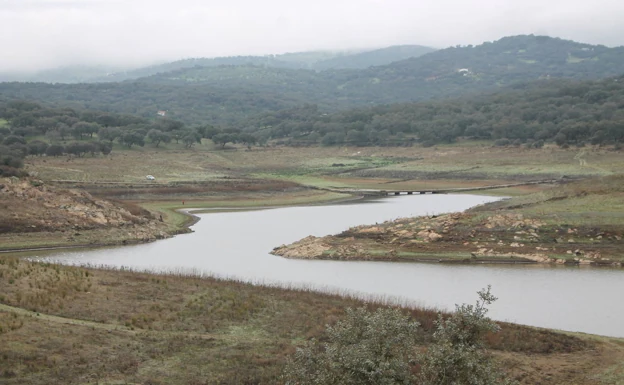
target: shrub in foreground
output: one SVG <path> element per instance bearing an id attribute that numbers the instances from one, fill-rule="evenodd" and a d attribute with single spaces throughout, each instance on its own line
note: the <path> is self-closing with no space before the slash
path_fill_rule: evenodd
<path id="1" fill-rule="evenodd" d="M 433 337 L 434 341 L 424 353 L 416 353 L 419 325 L 397 309 L 381 309 L 371 312 L 363 308 L 347 310 L 346 318 L 327 329 L 328 342 L 324 343 L 314 340 L 296 352 L 295 356 L 288 362 L 283 376 L 286 384 L 380 384 L 385 385 L 404 384 L 443 385 L 491 385 L 512 384 L 497 367 L 493 359 L 484 347 L 483 340 L 486 333 L 496 332 L 500 329 L 487 315 L 487 306 L 496 300 L 488 288 L 478 292 L 479 299 L 475 305 L 458 305 L 453 315 L 447 318 L 439 317 Z"/>

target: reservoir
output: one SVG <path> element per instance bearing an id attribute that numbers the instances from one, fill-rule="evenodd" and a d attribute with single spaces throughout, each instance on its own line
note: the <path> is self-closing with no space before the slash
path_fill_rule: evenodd
<path id="1" fill-rule="evenodd" d="M 352 226 L 378 223 L 403 217 L 459 211 L 497 199 L 485 196 L 452 194 L 403 196 L 338 205 L 291 207 L 251 211 L 234 211 L 199 214 L 200 220 L 192 228 L 195 232 L 147 244 L 90 250 L 76 250 L 40 255 L 64 263 L 102 265 L 157 271 L 186 271 L 260 283 L 352 294 L 370 298 L 384 298 L 406 303 L 451 310 L 459 303 L 474 303 L 478 289 L 492 285 L 492 293 L 500 299 L 492 305 L 490 314 L 494 319 L 549 328 L 620 337 L 624 337 L 624 306 L 620 300 L 624 289 L 624 269 L 530 265 L 457 265 L 406 263 L 300 260 L 286 259 L 268 254 L 274 247 L 293 242 L 309 235 L 321 236 L 338 233 Z"/>

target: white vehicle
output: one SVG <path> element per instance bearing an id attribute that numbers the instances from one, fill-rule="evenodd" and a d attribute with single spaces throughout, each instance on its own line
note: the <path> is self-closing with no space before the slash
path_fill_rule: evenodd
<path id="1" fill-rule="evenodd" d="M 148 180 L 155 180 L 155 177 L 151 175 L 147 175 L 146 178 Z"/>

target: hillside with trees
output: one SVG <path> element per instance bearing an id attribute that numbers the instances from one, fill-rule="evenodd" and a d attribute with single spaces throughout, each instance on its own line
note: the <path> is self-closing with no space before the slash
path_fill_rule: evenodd
<path id="1" fill-rule="evenodd" d="M 23 99 L 40 101 L 52 106 L 65 106 L 139 115 L 149 119 L 159 110 L 165 110 L 172 117 L 188 124 L 240 124 L 254 115 L 315 103 L 324 114 L 356 107 L 437 99 L 456 98 L 511 85 L 545 79 L 568 78 L 582 80 L 621 75 L 624 71 L 624 47 L 614 48 L 595 46 L 541 36 L 515 36 L 473 47 L 457 47 L 436 51 L 419 57 L 361 70 L 330 70 L 318 72 L 304 69 L 277 68 L 257 65 L 196 66 L 125 82 L 92 84 L 0 83 L 0 95 L 8 99 Z"/>
<path id="2" fill-rule="evenodd" d="M 624 76 L 595 81 L 543 80 L 476 96 L 438 101 L 400 104 L 354 109 L 328 114 L 312 103 L 261 114 L 237 124 L 187 126 L 181 121 L 168 118 L 149 119 L 134 115 L 62 107 L 48 108 L 34 102 L 17 100 L 0 102 L 0 165 L 14 169 L 21 167 L 26 156 L 56 156 L 67 154 L 80 157 L 86 155 L 109 154 L 115 142 L 128 148 L 149 144 L 154 147 L 175 141 L 189 148 L 206 137 L 221 147 L 237 143 L 250 147 L 257 144 L 275 143 L 296 146 L 322 145 L 327 146 L 410 146 L 416 144 L 426 146 L 463 140 L 488 140 L 499 146 L 516 146 L 541 147 L 548 141 L 563 147 L 612 144 L 619 146 L 624 142 Z"/>
<path id="3" fill-rule="evenodd" d="M 495 140 L 498 145 L 521 145 L 541 146 L 546 141 L 552 141 L 562 146 L 573 145 L 619 143 L 624 142 L 624 76 L 596 81 L 543 80 L 476 96 L 438 101 L 389 105 L 349 110 L 332 114 L 324 114 L 316 105 L 307 105 L 264 114 L 249 120 L 243 131 L 260 137 L 285 139 L 284 143 L 295 145 L 321 144 L 326 145 L 354 145 L 358 146 L 377 145 L 409 145 L 419 142 L 426 146 L 438 143 L 450 143 L 460 138 L 483 140 Z"/>

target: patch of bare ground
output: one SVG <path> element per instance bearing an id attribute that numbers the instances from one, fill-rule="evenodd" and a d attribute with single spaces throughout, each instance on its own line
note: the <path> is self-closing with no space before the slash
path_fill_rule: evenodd
<path id="1" fill-rule="evenodd" d="M 406 218 L 375 225 L 357 226 L 336 235 L 319 238 L 309 237 L 295 243 L 278 247 L 273 250 L 274 254 L 290 258 L 359 260 L 418 261 L 460 263 L 543 263 L 622 266 L 624 244 L 622 240 L 624 236 L 624 177 L 615 176 L 572 183 L 534 194 L 486 205 L 461 213 L 415 218 Z"/>
<path id="2" fill-rule="evenodd" d="M 311 338 L 325 339 L 325 326 L 342 318 L 346 307 L 366 306 L 372 309 L 383 305 L 327 294 L 321 294 L 303 290 L 288 290 L 172 273 L 158 275 L 45 264 L 0 255 L 0 384 L 99 383 L 204 384 L 277 384 L 286 360 L 302 342 Z M 487 335 L 487 344 L 509 372 L 523 384 L 542 384 L 598 383 L 590 379 L 609 371 L 616 359 L 622 359 L 624 347 L 610 340 L 576 336 L 510 324 L 502 324 L 502 333 Z M 425 347 L 431 339 L 436 311 L 425 309 L 404 309 L 405 313 L 423 324 L 419 337 L 421 347 Z"/>
<path id="3" fill-rule="evenodd" d="M 124 241 L 147 241 L 168 237 L 165 225 L 156 218 L 148 211 L 132 203 L 114 202 L 95 197 L 84 191 L 76 189 L 66 189 L 50 186 L 37 179 L 2 178 L 0 182 L 0 243 L 4 249 L 21 243 L 25 246 L 37 244 L 37 238 L 68 244 L 85 244 L 100 243 L 104 239 L 120 243 Z"/>

